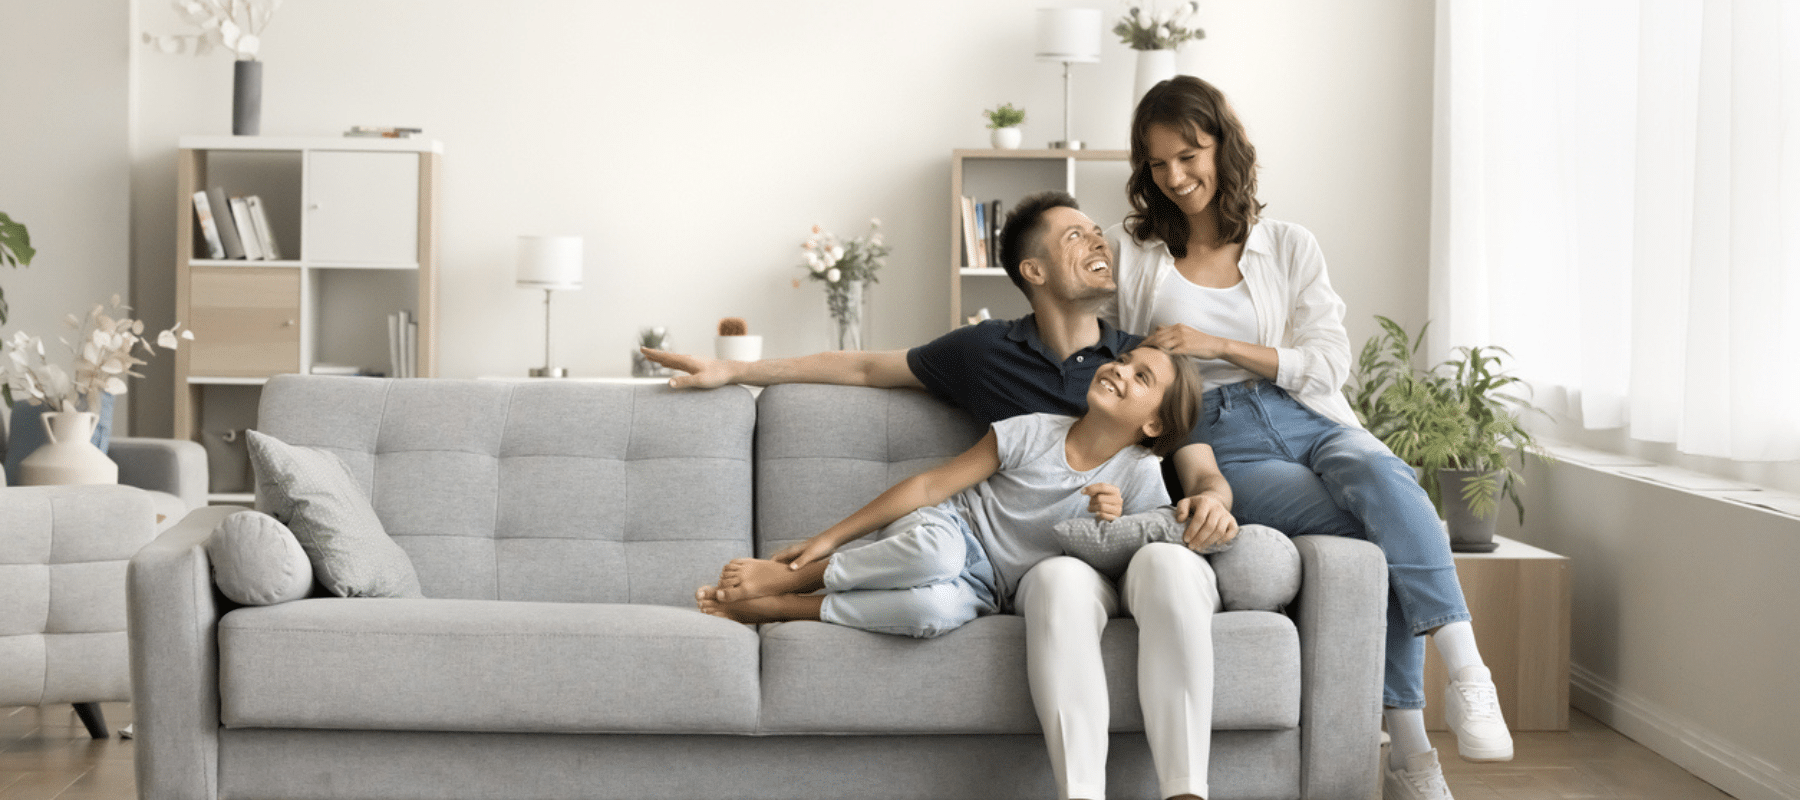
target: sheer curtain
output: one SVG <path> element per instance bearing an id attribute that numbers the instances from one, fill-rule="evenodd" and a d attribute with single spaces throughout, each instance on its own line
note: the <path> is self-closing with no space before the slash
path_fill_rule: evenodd
<path id="1" fill-rule="evenodd" d="M 1455 345 L 1499 344 L 1513 352 L 1515 370 L 1539 386 L 1565 389 L 1573 412 L 1587 428 L 1626 428 L 1633 439 L 1674 443 L 1680 452 L 1750 461 L 1800 459 L 1800 3 L 1779 0 L 1438 0 L 1431 276 L 1432 355 L 1441 357 Z"/>

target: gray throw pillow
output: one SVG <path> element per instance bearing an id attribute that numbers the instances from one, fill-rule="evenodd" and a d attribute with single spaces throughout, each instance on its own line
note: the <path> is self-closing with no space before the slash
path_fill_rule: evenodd
<path id="1" fill-rule="evenodd" d="M 300 599 L 307 595 L 313 583 L 313 571 L 307 555 L 289 529 L 271 516 L 255 511 L 240 511 L 227 516 L 214 530 L 205 545 L 217 586 L 225 596 L 242 605 L 268 605 Z"/>
<path id="2" fill-rule="evenodd" d="M 422 597 L 416 572 L 407 554 L 388 536 L 368 499 L 340 457 L 325 450 L 291 445 L 257 431 L 249 431 L 249 452 L 256 477 L 257 507 L 289 527 L 305 552 L 320 582 L 332 593 L 344 597 Z"/>

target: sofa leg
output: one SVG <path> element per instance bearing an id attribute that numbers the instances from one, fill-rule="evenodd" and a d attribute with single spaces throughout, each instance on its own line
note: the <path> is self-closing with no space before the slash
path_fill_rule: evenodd
<path id="1" fill-rule="evenodd" d="M 74 709 L 93 739 L 105 739 L 109 736 L 102 710 L 99 703 L 95 702 L 73 704 Z"/>

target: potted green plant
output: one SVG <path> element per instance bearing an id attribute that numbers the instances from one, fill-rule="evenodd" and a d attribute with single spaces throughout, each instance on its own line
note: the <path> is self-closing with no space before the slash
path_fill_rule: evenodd
<path id="1" fill-rule="evenodd" d="M 989 121 L 987 126 L 992 132 L 990 136 L 993 147 L 1000 149 L 1018 149 L 1022 141 L 1022 133 L 1018 126 L 1025 122 L 1025 111 L 1007 103 L 983 112 Z"/>
<path id="2" fill-rule="evenodd" d="M 7 214 L 0 212 L 0 265 L 8 266 L 16 268 L 28 266 L 35 255 L 35 250 L 31 247 L 29 233 L 24 225 L 11 219 Z M 0 288 L 0 326 L 5 325 L 8 320 L 8 308 L 3 288 Z M 4 400 L 5 407 L 10 408 L 13 402 L 10 385 L 0 386 L 0 399 Z"/>
<path id="3" fill-rule="evenodd" d="M 1513 503 L 1522 522 L 1524 511 L 1517 489 L 1524 481 L 1514 464 L 1521 466 L 1526 453 L 1548 458 L 1524 424 L 1527 414 L 1548 415 L 1530 402 L 1528 384 L 1503 370 L 1503 358 L 1511 354 L 1500 347 L 1458 347 L 1453 357 L 1425 371 L 1413 365 L 1426 328 L 1410 338 L 1399 325 L 1384 317 L 1377 318 L 1384 330 L 1365 345 L 1355 375 L 1344 391 L 1366 426 L 1399 457 L 1420 470 L 1421 481 L 1449 525 L 1453 550 L 1475 552 L 1492 550 L 1498 500 L 1503 495 Z"/>

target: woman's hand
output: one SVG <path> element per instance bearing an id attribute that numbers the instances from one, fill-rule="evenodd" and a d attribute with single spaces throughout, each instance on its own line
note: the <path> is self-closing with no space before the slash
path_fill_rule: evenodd
<path id="1" fill-rule="evenodd" d="M 1200 331 L 1185 324 L 1176 324 L 1157 327 L 1139 346 L 1154 346 L 1180 354 L 1203 359 L 1223 359 L 1230 340 Z"/>
<path id="2" fill-rule="evenodd" d="M 1083 488 L 1081 493 L 1090 497 L 1090 502 L 1087 510 L 1103 522 L 1115 520 L 1121 515 L 1123 508 L 1122 494 L 1118 488 L 1110 484 L 1096 483 Z"/>
<path id="3" fill-rule="evenodd" d="M 1228 542 L 1237 536 L 1238 526 L 1233 516 L 1220 501 L 1208 494 L 1182 498 L 1176 505 L 1176 521 L 1187 523 L 1183 539 L 1190 549 L 1200 551 L 1213 544 Z"/>
<path id="4" fill-rule="evenodd" d="M 836 546 L 816 536 L 807 540 L 790 545 L 776 552 L 770 559 L 776 562 L 788 564 L 789 568 L 794 570 L 828 557 L 836 550 Z"/>

